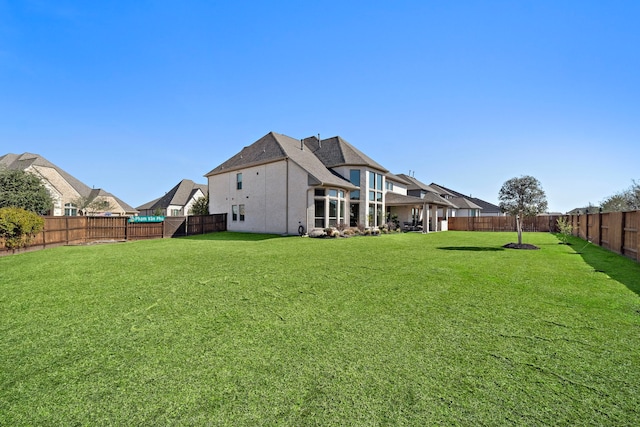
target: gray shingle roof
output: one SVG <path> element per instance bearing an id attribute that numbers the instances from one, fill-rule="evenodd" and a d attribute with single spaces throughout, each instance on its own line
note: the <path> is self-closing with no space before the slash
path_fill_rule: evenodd
<path id="1" fill-rule="evenodd" d="M 404 174 L 398 174 L 398 176 L 408 182 L 409 184 L 407 188 L 409 190 L 420 190 L 433 193 L 440 194 L 440 192 L 428 185 L 422 182 L 411 176 Z"/>
<path id="2" fill-rule="evenodd" d="M 331 168 L 340 166 L 351 165 L 366 166 L 388 173 L 389 171 L 346 141 L 337 135 L 336 137 L 320 140 L 316 137 L 310 137 L 303 140 L 305 144 L 322 162 L 325 166 Z"/>
<path id="3" fill-rule="evenodd" d="M 433 204 L 433 205 L 449 207 L 457 207 L 447 200 L 434 193 L 427 192 L 423 198 L 412 196 L 408 196 L 391 192 L 387 192 L 385 195 L 385 204 L 388 206 L 413 205 Z"/>
<path id="4" fill-rule="evenodd" d="M 336 186 L 349 189 L 355 187 L 345 178 L 329 170 L 312 151 L 304 146 L 300 141 L 285 135 L 270 132 L 249 146 L 245 147 L 238 153 L 205 175 L 207 177 L 268 163 L 289 159 L 296 163 L 309 174 L 310 181 L 313 185 Z"/>
<path id="5" fill-rule="evenodd" d="M 98 196 L 102 196 L 113 197 L 122 208 L 128 213 L 134 213 L 138 211 L 112 194 L 102 189 L 93 189 L 71 175 L 59 167 L 38 154 L 30 153 L 24 153 L 20 155 L 10 153 L 0 157 L 0 165 L 14 170 L 27 170 L 30 166 L 51 168 L 61 175 L 67 183 L 76 190 L 78 194 L 90 200 Z"/>
<path id="6" fill-rule="evenodd" d="M 187 179 L 183 179 L 163 196 L 139 206 L 137 209 L 141 210 L 162 209 L 166 209 L 169 205 L 185 206 L 199 188 L 206 196 L 208 190 L 206 185 L 194 183 L 192 180 Z"/>
<path id="7" fill-rule="evenodd" d="M 457 208 L 462 209 L 484 209 L 478 205 L 470 200 L 464 197 L 454 197 L 451 199 L 449 199 Z"/>
<path id="8" fill-rule="evenodd" d="M 463 194 L 445 187 L 438 184 L 432 183 L 431 186 L 438 188 L 444 191 L 457 197 L 462 197 L 474 203 L 482 209 L 484 213 L 500 213 L 502 212 L 499 206 L 475 197 L 467 196 Z"/>
<path id="9" fill-rule="evenodd" d="M 10 153 L 1 157 L 0 158 L 0 165 L 6 166 L 8 169 L 21 170 L 25 170 L 31 166 L 40 166 L 55 169 L 82 197 L 90 197 L 92 189 L 65 171 L 38 154 L 28 153 L 24 153 L 20 155 Z"/>

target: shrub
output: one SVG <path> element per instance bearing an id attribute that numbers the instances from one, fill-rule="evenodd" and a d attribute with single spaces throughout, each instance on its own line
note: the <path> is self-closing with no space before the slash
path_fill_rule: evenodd
<path id="1" fill-rule="evenodd" d="M 44 219 L 32 212 L 20 208 L 10 207 L 0 208 L 0 237 L 4 238 L 5 242 L 5 247 L 9 249 L 17 249 L 28 245 L 34 236 L 44 229 Z"/>
<path id="2" fill-rule="evenodd" d="M 559 237 L 563 244 L 567 244 L 569 235 L 572 235 L 573 227 L 569 220 L 565 217 L 561 217 L 556 220 L 558 229 Z"/>

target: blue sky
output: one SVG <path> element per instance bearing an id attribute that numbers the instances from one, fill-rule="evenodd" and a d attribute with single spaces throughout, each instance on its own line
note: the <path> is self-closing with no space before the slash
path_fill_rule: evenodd
<path id="1" fill-rule="evenodd" d="M 282 1 L 92 1 L 0 0 L 0 154 L 37 152 L 88 185 L 108 190 L 134 207 L 161 196 L 184 177 L 205 184 L 204 174 L 271 130 L 297 138 L 320 134 L 324 139 L 338 134 L 394 173 L 413 173 L 422 182 L 435 183 L 496 203 L 501 184 L 515 176 L 532 175 L 541 181 L 552 211 L 564 211 L 594 203 L 629 187 L 640 175 L 640 7 L 639 1 L 331 1 L 318 2 Z"/>

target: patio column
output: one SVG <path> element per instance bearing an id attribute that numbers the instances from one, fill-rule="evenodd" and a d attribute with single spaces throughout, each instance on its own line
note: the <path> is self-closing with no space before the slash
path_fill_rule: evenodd
<path id="1" fill-rule="evenodd" d="M 431 208 L 432 214 L 432 231 L 439 231 L 438 228 L 437 220 L 438 220 L 437 210 L 437 206 L 435 205 L 434 204 Z"/>
<path id="2" fill-rule="evenodd" d="M 428 203 L 424 203 L 423 208 L 422 223 L 423 221 L 423 233 L 428 233 L 429 231 L 429 218 L 430 212 L 429 205 Z"/>

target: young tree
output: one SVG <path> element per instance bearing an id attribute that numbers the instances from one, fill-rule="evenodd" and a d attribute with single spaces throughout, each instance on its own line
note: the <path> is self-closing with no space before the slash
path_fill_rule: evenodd
<path id="1" fill-rule="evenodd" d="M 505 182 L 499 192 L 500 209 L 508 214 L 516 217 L 516 221 L 518 237 L 518 245 L 522 245 L 522 221 L 524 217 L 534 216 L 547 210 L 547 205 L 546 196 L 539 181 L 535 178 L 531 176 L 521 176 L 509 180 Z"/>
<path id="2" fill-rule="evenodd" d="M 4 168 L 0 168 L 0 208 L 5 207 L 12 207 L 21 208 L 39 214 L 45 214 L 51 210 L 53 206 L 53 201 L 48 191 L 37 176 L 22 170 L 12 170 Z"/>
<path id="3" fill-rule="evenodd" d="M 81 196 L 72 201 L 73 205 L 82 213 L 82 215 L 94 214 L 98 212 L 105 212 L 113 210 L 114 208 L 110 201 L 100 196 L 92 198 Z"/>
<path id="4" fill-rule="evenodd" d="M 191 215 L 209 215 L 209 198 L 207 194 L 205 196 L 196 200 L 190 209 L 188 213 Z"/>

